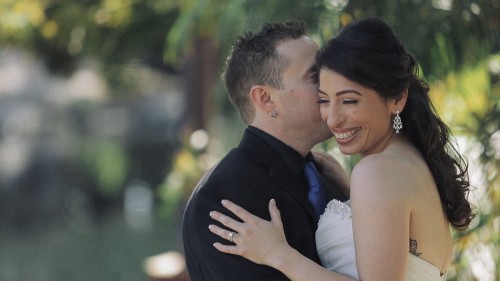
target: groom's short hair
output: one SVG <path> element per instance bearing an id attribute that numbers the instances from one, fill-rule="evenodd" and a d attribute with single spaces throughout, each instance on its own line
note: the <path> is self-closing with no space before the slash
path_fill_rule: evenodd
<path id="1" fill-rule="evenodd" d="M 250 101 L 249 93 L 253 85 L 268 85 L 278 89 L 282 87 L 282 75 L 288 65 L 288 61 L 276 53 L 276 47 L 283 42 L 292 39 L 296 39 L 306 34 L 306 30 L 304 22 L 300 21 L 288 21 L 281 23 L 266 23 L 256 32 L 248 32 L 238 38 L 232 49 L 231 54 L 227 57 L 223 78 L 231 102 L 235 106 L 243 120 L 247 124 L 251 123 L 255 116 L 255 110 L 253 105 Z"/>

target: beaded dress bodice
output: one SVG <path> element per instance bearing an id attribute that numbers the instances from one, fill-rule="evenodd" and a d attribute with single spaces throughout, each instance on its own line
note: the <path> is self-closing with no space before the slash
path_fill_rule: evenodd
<path id="1" fill-rule="evenodd" d="M 359 280 L 356 263 L 352 223 L 350 201 L 342 202 L 334 199 L 328 203 L 323 215 L 321 215 L 316 233 L 317 250 L 324 267 L 336 272 L 346 275 Z M 408 253 L 409 257 L 405 281 L 441 281 L 446 280 L 446 276 L 441 276 L 438 269 L 435 266 L 420 258 Z"/>

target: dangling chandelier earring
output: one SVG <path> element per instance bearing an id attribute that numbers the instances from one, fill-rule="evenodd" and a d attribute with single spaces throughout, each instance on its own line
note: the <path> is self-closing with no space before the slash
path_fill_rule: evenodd
<path id="1" fill-rule="evenodd" d="M 273 106 L 272 112 L 271 110 L 270 115 L 272 118 L 276 118 L 278 115 L 275 110 Z"/>
<path id="2" fill-rule="evenodd" d="M 394 119 L 393 127 L 396 131 L 397 134 L 399 134 L 399 129 L 400 131 L 403 127 L 401 117 L 399 115 L 399 111 L 396 111 L 396 115 Z"/>

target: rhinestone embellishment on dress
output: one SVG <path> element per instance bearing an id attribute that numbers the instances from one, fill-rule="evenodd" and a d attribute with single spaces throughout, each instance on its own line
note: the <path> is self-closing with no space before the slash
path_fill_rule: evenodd
<path id="1" fill-rule="evenodd" d="M 328 203 L 326 208 L 323 214 L 321 215 L 320 220 L 324 217 L 328 216 L 333 215 L 337 217 L 342 221 L 347 220 L 351 220 L 351 210 L 349 206 L 347 204 L 335 199 L 333 199 Z"/>

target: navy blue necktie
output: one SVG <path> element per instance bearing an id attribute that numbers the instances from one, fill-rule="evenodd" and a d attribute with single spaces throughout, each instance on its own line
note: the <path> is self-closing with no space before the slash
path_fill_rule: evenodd
<path id="1" fill-rule="evenodd" d="M 316 218 L 319 219 L 320 215 L 324 212 L 326 205 L 326 197 L 325 192 L 321 184 L 319 176 L 315 166 L 313 162 L 307 162 L 304 169 L 305 175 L 309 185 L 308 198 L 312 205 L 316 215 Z"/>

